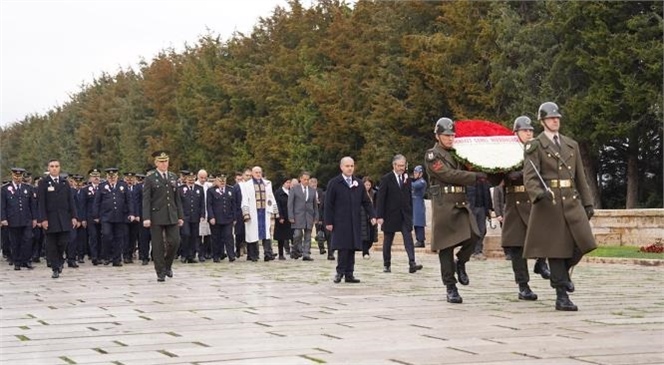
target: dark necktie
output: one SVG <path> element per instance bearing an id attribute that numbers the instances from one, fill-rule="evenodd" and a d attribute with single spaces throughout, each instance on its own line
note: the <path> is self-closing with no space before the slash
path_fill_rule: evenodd
<path id="1" fill-rule="evenodd" d="M 401 188 L 403 185 L 402 175 L 401 177 L 400 175 L 398 179 L 399 187 Z"/>
<path id="2" fill-rule="evenodd" d="M 554 138 L 554 143 L 556 147 L 558 150 L 559 151 L 561 150 L 561 146 L 559 142 L 559 138 L 558 135 L 554 135 L 553 140 Z"/>
<path id="3" fill-rule="evenodd" d="M 352 181 L 350 177 L 348 177 L 347 176 L 346 181 L 349 187 L 351 187 Z"/>
<path id="4" fill-rule="evenodd" d="M 58 180 L 60 179 L 56 178 L 54 180 L 55 185 L 56 184 L 58 184 Z"/>

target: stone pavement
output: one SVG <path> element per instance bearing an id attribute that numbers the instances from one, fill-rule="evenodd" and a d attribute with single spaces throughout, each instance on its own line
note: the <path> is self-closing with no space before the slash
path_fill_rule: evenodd
<path id="1" fill-rule="evenodd" d="M 391 274 L 383 274 L 379 252 L 369 260 L 357 259 L 356 276 L 363 280 L 361 284 L 333 284 L 334 263 L 315 255 L 315 262 L 289 261 L 185 264 L 176 263 L 174 278 L 158 284 L 152 266 L 128 265 L 118 268 L 83 265 L 78 269 L 65 269 L 60 280 L 50 279 L 50 271 L 43 265 L 32 271 L 17 271 L 5 264 L 0 267 L 1 321 L 0 364 L 382 364 L 664 364 L 664 293 L 662 282 L 664 267 L 584 263 L 573 272 L 577 291 L 570 296 L 580 309 L 578 313 L 554 311 L 555 292 L 538 276 L 531 277 L 531 285 L 540 298 L 534 302 L 519 301 L 508 261 L 502 260 L 472 261 L 468 264 L 471 286 L 459 288 L 465 304 L 455 305 L 446 303 L 436 255 L 420 254 L 418 258 L 426 267 L 418 274 L 408 274 L 405 253 L 395 251 Z"/>

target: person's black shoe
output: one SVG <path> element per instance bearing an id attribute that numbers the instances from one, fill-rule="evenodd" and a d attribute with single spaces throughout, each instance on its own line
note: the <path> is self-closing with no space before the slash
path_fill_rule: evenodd
<path id="1" fill-rule="evenodd" d="M 229 258 L 229 262 L 233 262 L 237 260 L 234 258 Z"/>
<path id="2" fill-rule="evenodd" d="M 159 282 L 163 282 L 165 281 L 165 277 L 162 273 L 162 275 L 158 275 L 157 277 L 157 281 Z"/>
<path id="3" fill-rule="evenodd" d="M 519 284 L 519 288 L 518 299 L 522 300 L 533 301 L 537 300 L 538 296 L 533 292 L 532 291 L 527 283 L 522 283 L 524 284 Z"/>
<path id="4" fill-rule="evenodd" d="M 34 269 L 34 267 L 30 261 L 29 261 L 25 263 L 21 266 L 24 267 L 30 270 Z"/>
<path id="5" fill-rule="evenodd" d="M 189 258 L 191 259 L 187 259 L 186 262 L 189 263 L 198 263 L 198 261 L 194 258 Z"/>
<path id="6" fill-rule="evenodd" d="M 144 265 L 148 265 L 149 261 L 150 260 L 144 259 L 143 259 L 141 264 Z"/>
<path id="7" fill-rule="evenodd" d="M 348 283 L 360 283 L 361 281 L 353 276 L 346 276 L 345 278 L 345 282 Z"/>
<path id="8" fill-rule="evenodd" d="M 540 274 L 542 278 L 546 280 L 550 279 L 550 271 L 546 262 L 544 258 L 538 258 L 536 261 L 534 268 L 534 273 L 539 274 Z"/>
<path id="9" fill-rule="evenodd" d="M 213 259 L 214 264 L 215 263 L 219 263 L 221 262 L 220 258 L 216 257 Z"/>
<path id="10" fill-rule="evenodd" d="M 280 261 L 286 260 L 286 257 L 283 255 L 279 255 L 278 258 L 278 260 L 282 260 Z"/>
<path id="11" fill-rule="evenodd" d="M 170 278 L 174 277 L 173 276 L 173 272 L 172 269 L 168 269 L 166 270 L 165 271 L 165 275 L 169 277 Z"/>
<path id="12" fill-rule="evenodd" d="M 327 251 L 323 248 L 321 248 L 320 251 L 320 255 L 323 255 L 327 253 Z"/>
<path id="13" fill-rule="evenodd" d="M 573 282 L 572 281 L 568 281 L 570 282 L 565 283 L 565 288 L 567 292 L 571 292 L 570 293 L 575 291 L 575 287 Z"/>
<path id="14" fill-rule="evenodd" d="M 123 265 L 124 264 L 120 261 L 116 261 L 118 262 L 113 262 L 112 266 L 117 267 L 122 267 Z"/>
<path id="15" fill-rule="evenodd" d="M 557 300 L 556 298 L 555 308 L 556 310 L 565 311 L 578 311 L 578 307 L 570 300 L 565 287 L 557 287 L 556 290 Z"/>
<path id="16" fill-rule="evenodd" d="M 327 258 L 327 260 L 334 261 L 335 259 L 334 255 L 328 255 Z"/>
<path id="17" fill-rule="evenodd" d="M 39 257 L 35 257 L 37 258 L 33 258 L 32 261 L 34 263 L 41 263 L 41 261 Z"/>
<path id="18" fill-rule="evenodd" d="M 227 255 L 226 254 L 222 254 L 220 257 L 221 260 L 223 260 L 227 258 Z"/>
<path id="19" fill-rule="evenodd" d="M 77 262 L 77 263 L 82 264 L 86 263 L 85 262 L 85 261 L 82 257 L 78 259 Z"/>
<path id="20" fill-rule="evenodd" d="M 112 262 L 108 260 L 103 260 L 103 265 L 107 266 L 108 265 Z"/>
<path id="21" fill-rule="evenodd" d="M 447 302 L 457 304 L 462 303 L 462 298 L 459 294 L 457 288 L 455 284 L 449 284 L 451 285 L 447 285 Z"/>
<path id="22" fill-rule="evenodd" d="M 314 259 L 310 257 L 305 257 L 304 256 L 303 261 L 314 261 Z"/>
<path id="23" fill-rule="evenodd" d="M 204 263 L 206 261 L 205 257 L 199 257 L 198 261 L 201 263 Z"/>
<path id="24" fill-rule="evenodd" d="M 21 266 L 19 264 L 15 264 L 17 265 L 14 265 L 14 270 L 19 271 L 21 270 Z"/>
<path id="25" fill-rule="evenodd" d="M 414 247 L 419 248 L 423 248 L 425 247 L 425 243 L 420 241 L 417 241 L 414 246 Z"/>
<path id="26" fill-rule="evenodd" d="M 76 261 L 71 260 L 73 261 L 68 261 L 67 266 L 71 268 L 78 268 L 79 266 L 76 262 Z"/>
<path id="27" fill-rule="evenodd" d="M 417 271 L 422 269 L 424 267 L 420 264 L 411 264 L 409 267 L 409 273 L 415 273 Z"/>
<path id="28" fill-rule="evenodd" d="M 60 272 L 58 270 L 54 270 L 52 273 L 52 278 L 54 279 L 59 278 L 59 276 Z"/>
<path id="29" fill-rule="evenodd" d="M 133 258 L 129 257 L 131 258 L 126 259 L 125 262 L 127 264 L 133 264 Z"/>
<path id="30" fill-rule="evenodd" d="M 51 263 L 47 261 L 47 267 L 50 268 L 52 267 Z"/>
<path id="31" fill-rule="evenodd" d="M 390 266 L 384 266 L 383 272 L 386 273 L 391 273 L 391 269 Z"/>
<path id="32" fill-rule="evenodd" d="M 96 259 L 93 259 L 92 262 L 93 266 L 98 266 L 100 262 Z"/>
<path id="33" fill-rule="evenodd" d="M 336 274 L 333 280 L 334 283 L 340 283 L 343 277 L 343 275 L 341 274 Z"/>
<path id="34" fill-rule="evenodd" d="M 459 261 L 457 261 L 456 265 L 458 280 L 460 284 L 465 285 L 469 285 L 469 278 L 466 271 L 465 267 L 465 263 L 463 263 Z"/>

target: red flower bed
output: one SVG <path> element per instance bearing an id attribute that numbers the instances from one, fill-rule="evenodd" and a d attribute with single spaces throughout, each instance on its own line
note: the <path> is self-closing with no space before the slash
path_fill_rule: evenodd
<path id="1" fill-rule="evenodd" d="M 662 243 L 662 239 L 657 239 L 655 243 L 645 246 L 641 246 L 639 250 L 640 252 L 649 253 L 663 253 L 664 251 L 664 244 Z"/>

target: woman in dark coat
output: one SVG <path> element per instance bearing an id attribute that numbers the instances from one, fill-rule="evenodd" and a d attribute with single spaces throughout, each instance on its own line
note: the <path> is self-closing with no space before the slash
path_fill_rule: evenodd
<path id="1" fill-rule="evenodd" d="M 371 225 L 370 219 L 364 210 L 360 210 L 361 222 L 361 233 L 362 243 L 363 259 L 370 259 L 370 250 L 374 242 L 377 242 L 377 225 Z M 376 193 L 373 181 L 369 176 L 365 176 L 362 180 L 364 186 L 375 210 Z"/>
<path id="2" fill-rule="evenodd" d="M 291 224 L 289 220 L 287 207 L 289 192 L 291 185 L 291 179 L 282 179 L 282 187 L 274 193 L 279 213 L 279 218 L 276 220 L 274 230 L 274 239 L 278 241 L 278 260 L 286 260 L 284 253 L 284 249 L 287 256 L 290 255 L 290 242 L 293 237 L 293 232 L 291 228 Z"/>

